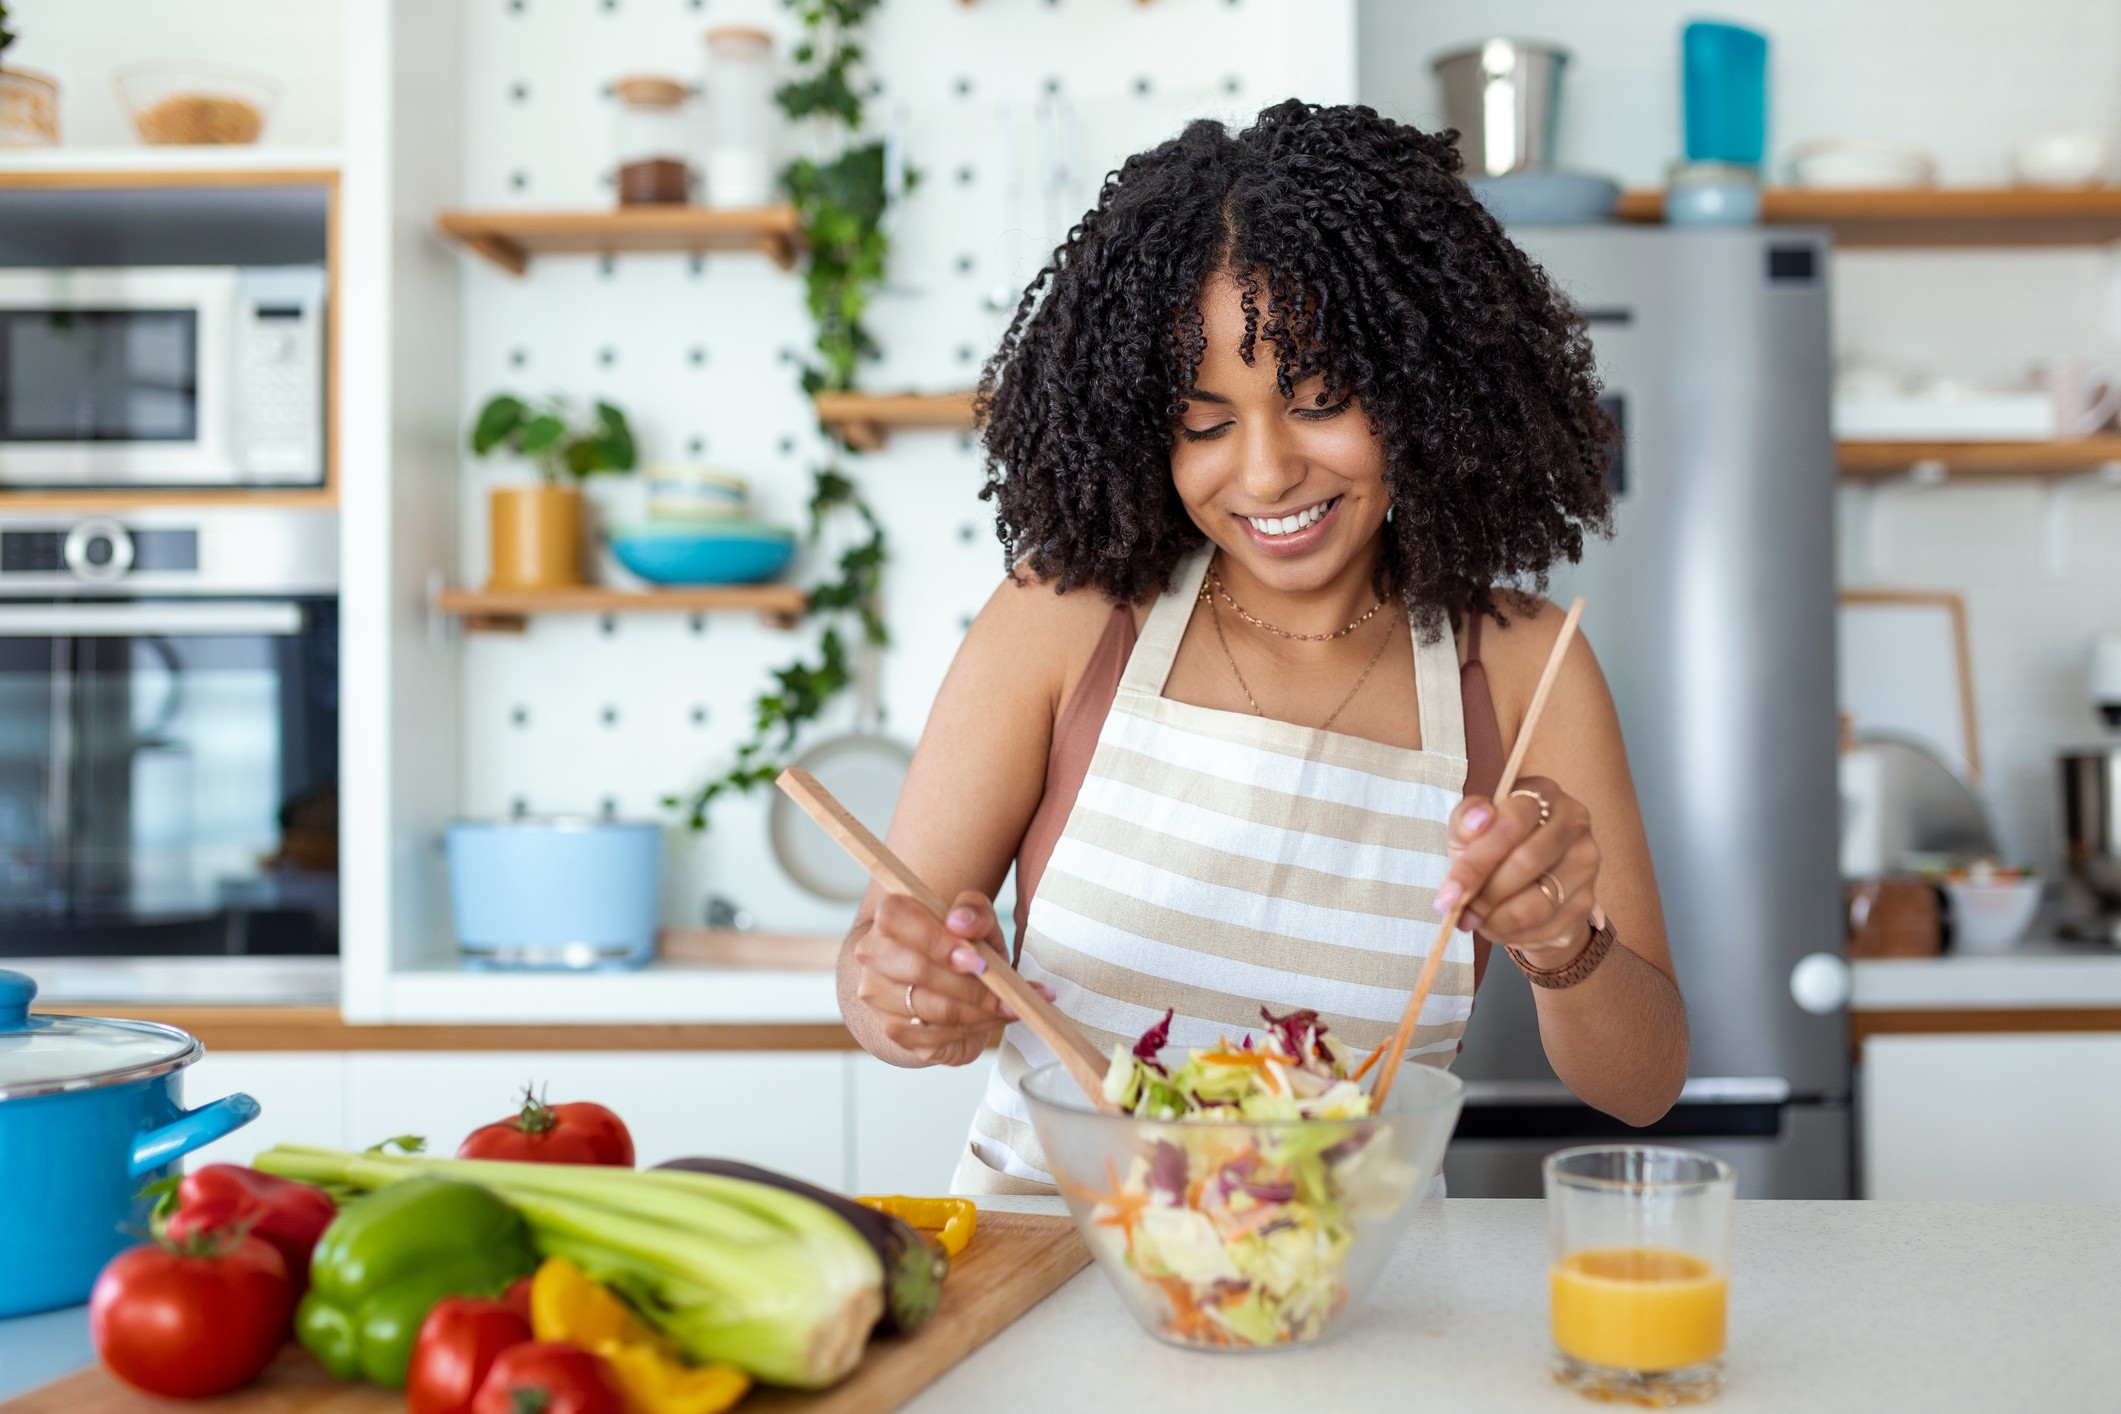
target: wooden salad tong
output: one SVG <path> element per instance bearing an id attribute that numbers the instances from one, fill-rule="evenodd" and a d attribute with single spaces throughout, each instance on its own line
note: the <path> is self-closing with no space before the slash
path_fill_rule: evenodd
<path id="1" fill-rule="evenodd" d="M 987 965 L 978 978 L 1045 1043 L 1100 1110 L 1113 1111 L 1102 1090 L 1109 1061 L 1081 1031 L 985 940 L 963 940 Z M 949 906 L 892 851 L 845 808 L 809 771 L 790 766 L 777 777 L 776 785 L 858 861 L 886 891 L 905 897 L 925 908 L 941 923 L 946 917 Z"/>

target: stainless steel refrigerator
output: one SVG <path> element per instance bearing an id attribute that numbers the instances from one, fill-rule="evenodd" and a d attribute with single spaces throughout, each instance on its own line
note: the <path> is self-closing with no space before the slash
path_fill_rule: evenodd
<path id="1" fill-rule="evenodd" d="M 1690 1084 L 1671 1116 L 1646 1131 L 1632 1130 L 1577 1103 L 1555 1077 L 1541 1050 L 1529 986 L 1498 952 L 1484 982 L 1456 1070 L 1470 1082 L 1466 1113 L 1445 1165 L 1453 1196 L 1537 1196 L 1539 1157 L 1568 1143 L 1633 1134 L 1718 1152 L 1736 1163 L 1744 1197 L 1851 1197 L 1850 1051 L 1833 972 L 1840 952 L 1832 499 L 1835 464 L 1829 424 L 1830 347 L 1825 236 L 1791 229 L 1525 228 L 1511 232 L 1584 313 L 1623 442 L 1615 468 L 1615 535 L 1554 576 L 1552 597 L 1588 596 L 1584 627 L 1613 689 L 1645 818 L 1691 1035 Z"/>

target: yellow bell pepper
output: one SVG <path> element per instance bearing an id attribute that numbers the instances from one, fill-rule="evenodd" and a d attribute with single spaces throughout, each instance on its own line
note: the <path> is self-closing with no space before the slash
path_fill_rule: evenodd
<path id="1" fill-rule="evenodd" d="M 976 1229 L 977 1207 L 970 1199 L 950 1197 L 916 1197 L 901 1195 L 870 1195 L 857 1198 L 859 1203 L 899 1219 L 920 1230 L 935 1233 L 947 1256 L 955 1258 L 970 1244 Z"/>
<path id="2" fill-rule="evenodd" d="M 736 1404 L 751 1388 L 750 1376 L 731 1366 L 691 1367 L 677 1358 L 669 1342 L 640 1319 L 618 1297 L 565 1258 L 546 1258 L 531 1281 L 530 1302 L 532 1332 L 539 1341 L 563 1341 L 592 1351 L 604 1359 L 626 1403 L 628 1414 L 718 1414 Z"/>

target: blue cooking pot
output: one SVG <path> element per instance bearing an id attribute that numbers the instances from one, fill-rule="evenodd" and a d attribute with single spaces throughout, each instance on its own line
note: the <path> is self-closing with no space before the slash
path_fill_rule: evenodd
<path id="1" fill-rule="evenodd" d="M 181 1102 L 182 1071 L 205 1052 L 199 1040 L 177 1028 L 138 1021 L 27 1014 L 37 985 L 24 974 L 0 970 L 0 1318 L 57 1308 L 85 1301 L 100 1269 L 116 1252 L 146 1238 L 151 1202 L 138 1196 L 143 1187 L 176 1170 L 178 1159 L 256 1119 L 260 1105 L 248 1095 L 234 1094 L 187 1112 Z"/>

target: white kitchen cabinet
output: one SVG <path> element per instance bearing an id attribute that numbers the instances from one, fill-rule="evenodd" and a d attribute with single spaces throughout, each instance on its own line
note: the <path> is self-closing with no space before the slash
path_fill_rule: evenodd
<path id="1" fill-rule="evenodd" d="M 347 1109 L 354 1148 L 399 1135 L 423 1134 L 434 1153 L 447 1156 L 471 1129 L 515 1112 L 526 1084 L 538 1085 L 552 1102 L 595 1099 L 621 1114 L 634 1137 L 641 1167 L 686 1154 L 742 1159 L 837 1188 L 848 1185 L 846 1058 L 840 1053 L 561 1052 L 491 1053 L 362 1052 L 348 1056 Z"/>
<path id="2" fill-rule="evenodd" d="M 1873 1036 L 1864 1043 L 1862 1131 L 1866 1197 L 1877 1199 L 2016 1199 L 2121 1202 L 2121 1034 L 2026 1034 Z"/>
<path id="3" fill-rule="evenodd" d="M 848 1058 L 854 1191 L 865 1193 L 946 1194 L 975 1109 L 994 1061 L 992 1052 L 965 1067 L 897 1068 L 859 1051 Z"/>
<path id="4" fill-rule="evenodd" d="M 193 1108 L 235 1092 L 248 1093 L 261 1104 L 261 1117 L 231 1135 L 194 1153 L 185 1163 L 188 1168 L 215 1162 L 248 1163 L 257 1152 L 280 1142 L 341 1148 L 348 1141 L 346 1104 L 347 1056 L 339 1053 L 229 1051 L 210 1053 L 184 1072 L 184 1103 Z"/>

